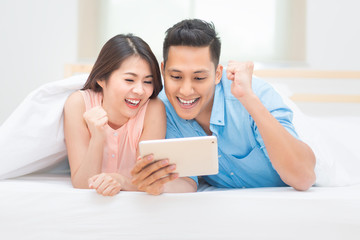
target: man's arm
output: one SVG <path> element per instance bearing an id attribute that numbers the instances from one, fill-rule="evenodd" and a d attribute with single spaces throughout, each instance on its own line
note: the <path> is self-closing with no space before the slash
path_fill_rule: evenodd
<path id="1" fill-rule="evenodd" d="M 230 62 L 227 69 L 227 75 L 228 79 L 233 81 L 231 88 L 232 93 L 242 104 L 247 110 L 255 122 L 259 132 L 263 140 L 271 162 L 283 181 L 287 184 L 298 190 L 306 190 L 314 184 L 316 178 L 314 170 L 316 160 L 313 152 L 308 145 L 292 136 L 274 117 L 265 107 L 253 91 L 251 85 L 253 69 L 253 63 L 248 62 L 246 63 Z"/>

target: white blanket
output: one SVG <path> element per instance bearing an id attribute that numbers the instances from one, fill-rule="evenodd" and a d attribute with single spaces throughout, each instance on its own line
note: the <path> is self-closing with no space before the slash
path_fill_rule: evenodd
<path id="1" fill-rule="evenodd" d="M 41 170 L 45 171 L 52 167 L 56 170 L 68 170 L 66 163 L 66 152 L 63 129 L 63 106 L 68 96 L 73 92 L 81 88 L 85 82 L 88 74 L 71 77 L 60 81 L 52 82 L 42 86 L 31 93 L 27 97 L 5 122 L 0 127 L 0 150 L 1 154 L 0 161 L 0 179 L 16 177 Z M 283 97 L 285 102 L 294 110 L 294 124 L 301 138 L 313 148 L 317 157 L 316 173 L 318 186 L 343 186 L 360 182 L 359 172 L 360 168 L 360 154 L 358 150 L 358 138 L 360 134 L 360 118 L 312 118 L 305 116 L 295 104 L 288 99 L 289 92 L 282 86 L 275 86 Z"/>
<path id="2" fill-rule="evenodd" d="M 32 92 L 0 128 L 0 179 L 19 177 L 0 181 L 0 239 L 107 239 L 277 239 L 357 239 L 360 235 L 360 184 L 357 185 L 360 159 L 358 149 L 358 137 L 360 133 L 359 118 L 335 118 L 317 119 L 306 116 L 287 98 L 286 91 L 280 92 L 295 113 L 294 123 L 301 137 L 312 146 L 316 153 L 318 161 L 316 168 L 318 186 L 304 192 L 296 191 L 290 187 L 246 189 L 218 189 L 202 183 L 197 193 L 177 194 L 166 194 L 154 196 L 139 192 L 121 192 L 113 197 L 103 197 L 92 190 L 74 189 L 71 184 L 66 163 L 66 152 L 63 133 L 63 105 L 70 93 L 82 87 L 88 76 L 80 75 L 65 80 L 49 83 Z M 17 177 L 40 170 L 48 173 L 39 173 Z M 54 172 L 67 172 L 67 174 L 59 174 L 49 173 L 49 167 Z M 350 185 L 345 187 L 332 187 Z"/>
<path id="3" fill-rule="evenodd" d="M 294 114 L 293 123 L 301 139 L 308 144 L 309 144 L 315 153 L 317 162 L 315 170 L 317 179 L 316 186 L 343 186 L 360 183 L 360 153 L 359 149 L 360 125 L 360 117 L 347 116 L 319 117 L 312 117 L 305 115 L 289 97 L 293 94 L 283 85 L 273 85 L 282 97 L 285 103 L 293 110 Z"/>
<path id="4" fill-rule="evenodd" d="M 31 92 L 18 107 L 0 127 L 0 151 L 1 155 L 0 160 L 1 165 L 0 172 L 0 179 L 9 178 L 20 176 L 37 171 L 46 169 L 59 164 L 66 159 L 66 149 L 64 140 L 63 123 L 63 107 L 66 100 L 70 94 L 76 90 L 81 89 L 87 79 L 87 75 L 79 75 L 62 80 L 48 83 Z"/>

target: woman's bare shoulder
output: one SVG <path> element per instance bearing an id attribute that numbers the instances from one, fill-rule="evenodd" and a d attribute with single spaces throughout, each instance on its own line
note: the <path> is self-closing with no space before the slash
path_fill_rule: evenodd
<path id="1" fill-rule="evenodd" d="M 65 103 L 64 108 L 65 111 L 79 111 L 84 112 L 85 110 L 85 103 L 82 95 L 80 91 L 76 91 L 69 95 L 69 96 Z"/>
<path id="2" fill-rule="evenodd" d="M 163 124 L 164 121 L 166 121 L 166 112 L 165 107 L 163 103 L 160 99 L 156 98 L 154 99 L 150 99 L 146 112 L 145 119 L 145 124 L 149 123 L 152 124 Z"/>
<path id="3" fill-rule="evenodd" d="M 165 107 L 163 103 L 159 98 L 154 98 L 156 99 L 150 99 L 148 107 L 150 110 L 151 111 L 165 111 Z"/>

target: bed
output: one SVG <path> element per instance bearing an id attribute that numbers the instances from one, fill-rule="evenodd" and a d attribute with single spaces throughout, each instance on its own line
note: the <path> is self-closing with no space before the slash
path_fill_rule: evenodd
<path id="1" fill-rule="evenodd" d="M 289 187 L 275 188 L 240 189 L 218 189 L 200 181 L 198 193 L 150 195 L 139 192 L 122 192 L 114 197 L 103 197 L 90 190 L 74 189 L 71 185 L 63 140 L 62 117 L 62 106 L 67 96 L 82 85 L 87 75 L 79 74 L 60 81 L 50 82 L 31 93 L 0 128 L 0 149 L 2 153 L 0 173 L 0 212 L 0 239 L 360 239 L 360 156 L 358 151 L 360 131 L 360 115 L 356 111 L 360 103 L 359 90 L 353 88 L 360 82 L 360 72 L 340 72 L 301 70 L 256 70 L 255 74 L 270 81 L 293 109 L 295 114 L 294 123 L 302 138 L 313 147 L 318 159 L 316 185 L 306 192 L 299 192 Z M 320 79 L 318 80 L 351 82 L 347 93 L 336 87 L 329 92 L 296 92 L 298 80 L 300 85 L 310 84 L 309 79 Z M 350 106 L 348 114 L 338 114 L 333 111 L 331 115 L 310 116 L 298 107 L 305 103 L 309 106 L 323 104 L 319 109 L 327 109 L 327 105 L 335 106 L 339 103 Z M 87 65 L 74 65 L 75 72 L 86 72 L 92 67 Z M 295 88 L 287 86 L 290 80 Z"/>

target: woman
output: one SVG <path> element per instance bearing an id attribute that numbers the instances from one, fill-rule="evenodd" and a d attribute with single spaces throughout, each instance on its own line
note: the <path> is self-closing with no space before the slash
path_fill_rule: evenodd
<path id="1" fill-rule="evenodd" d="M 121 190 L 138 190 L 131 182 L 131 171 L 138 155 L 138 144 L 140 140 L 165 138 L 166 129 L 166 114 L 162 101 L 156 98 L 162 87 L 159 67 L 156 59 L 149 46 L 141 38 L 131 35 L 117 35 L 108 41 L 103 47 L 83 89 L 70 95 L 64 106 L 64 131 L 70 166 L 72 183 L 75 188 L 93 188 L 100 194 L 107 196 L 113 196 Z M 177 178 L 177 173 L 172 173 L 173 167 L 169 165 L 169 175 L 172 179 Z M 171 190 L 176 191 L 176 187 Z"/>

